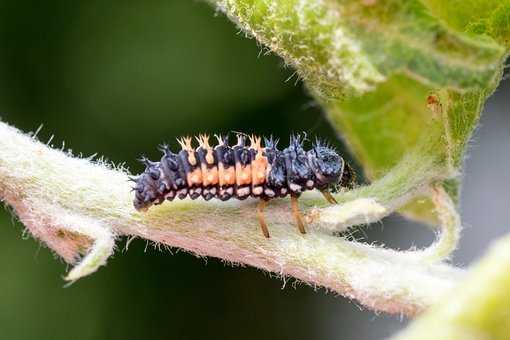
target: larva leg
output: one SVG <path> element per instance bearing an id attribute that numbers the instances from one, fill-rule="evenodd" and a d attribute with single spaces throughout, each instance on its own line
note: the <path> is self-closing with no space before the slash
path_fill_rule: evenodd
<path id="1" fill-rule="evenodd" d="M 270 237 L 265 219 L 263 210 L 267 205 L 268 201 L 266 200 L 261 199 L 257 207 L 257 215 L 262 232 L 266 238 Z"/>
<path id="2" fill-rule="evenodd" d="M 302 234 L 306 234 L 306 232 L 302 216 L 299 209 L 298 201 L 298 197 L 294 195 L 291 195 L 291 203 L 293 215 L 296 221 L 299 230 Z"/>
<path id="3" fill-rule="evenodd" d="M 326 200 L 330 203 L 333 204 L 338 204 L 338 203 L 331 193 L 329 191 L 325 190 L 321 191 L 321 192 Z"/>

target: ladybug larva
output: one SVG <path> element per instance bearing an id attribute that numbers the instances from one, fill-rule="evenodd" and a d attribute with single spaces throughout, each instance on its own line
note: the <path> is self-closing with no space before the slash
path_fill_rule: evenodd
<path id="1" fill-rule="evenodd" d="M 317 139 L 309 151 L 304 150 L 304 137 L 297 135 L 291 136 L 289 146 L 281 151 L 277 148 L 278 141 L 272 138 L 264 138 L 264 147 L 260 137 L 250 136 L 250 146 L 246 145 L 247 135 L 238 134 L 236 146 L 229 146 L 228 136 L 216 136 L 218 143 L 214 148 L 209 143 L 209 138 L 206 134 L 196 137 L 199 147 L 193 149 L 191 136 L 178 139 L 181 149 L 178 153 L 173 153 L 167 145 L 161 148 L 164 154 L 159 162 L 153 162 L 143 158 L 142 162 L 146 165 L 145 171 L 133 180 L 136 184 L 134 188 L 135 193 L 134 206 L 137 210 L 146 210 L 153 204 L 161 204 L 165 199 L 171 201 L 176 198 L 183 199 L 187 197 L 194 199 L 201 197 L 206 200 L 217 198 L 224 201 L 234 198 L 241 200 L 252 197 L 261 199 L 257 208 L 257 214 L 264 237 L 270 237 L 264 217 L 263 211 L 269 200 L 290 195 L 293 215 L 300 232 L 306 234 L 303 219 L 298 207 L 297 199 L 304 190 L 319 189 L 329 203 L 337 203 L 330 192 L 340 187 L 350 186 L 353 182 L 353 174 L 351 169 L 334 149 Z"/>

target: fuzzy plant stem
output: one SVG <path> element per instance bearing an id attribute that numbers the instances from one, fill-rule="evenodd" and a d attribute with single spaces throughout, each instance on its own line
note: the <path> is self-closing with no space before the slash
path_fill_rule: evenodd
<path id="1" fill-rule="evenodd" d="M 11 207 L 29 231 L 75 267 L 68 274 L 65 280 L 74 281 L 97 270 L 113 254 L 115 241 L 120 236 L 138 237 L 161 244 L 184 249 L 198 256 L 213 256 L 230 263 L 250 265 L 286 277 L 292 277 L 316 287 L 322 287 L 358 301 L 372 310 L 414 315 L 436 301 L 446 291 L 454 287 L 463 271 L 444 264 L 425 263 L 410 252 L 400 252 L 351 241 L 332 235 L 320 226 L 310 227 L 306 235 L 299 234 L 293 224 L 288 200 L 276 200 L 268 207 L 266 218 L 270 225 L 271 239 L 264 238 L 258 227 L 254 200 L 222 202 L 197 200 L 176 201 L 151 208 L 147 213 L 136 212 L 132 206 L 132 192 L 126 171 L 112 168 L 100 162 L 77 158 L 48 146 L 4 123 L 0 123 L 0 198 Z M 308 213 L 313 205 L 318 210 L 327 204 L 316 205 L 318 195 L 313 193 L 303 198 L 302 205 Z M 374 201 L 364 188 L 362 200 Z"/>
<path id="2" fill-rule="evenodd" d="M 441 181 L 448 178 L 453 178 L 458 175 L 454 172 L 445 171 L 443 166 L 444 162 L 442 156 L 430 151 L 438 148 L 438 143 L 434 142 L 435 136 L 424 136 L 423 140 L 413 149 L 389 172 L 379 180 L 368 186 L 362 186 L 354 190 L 334 195 L 340 205 L 316 208 L 321 202 L 317 199 L 304 202 L 312 207 L 308 216 L 308 221 L 320 229 L 332 232 L 341 232 L 351 227 L 378 221 L 399 209 L 407 203 L 417 198 L 428 198 L 432 201 L 436 216 L 440 222 L 436 230 L 436 241 L 426 249 L 408 252 L 408 255 L 425 262 L 437 262 L 447 259 L 456 248 L 460 237 L 461 223 L 455 204 L 450 196 L 446 191 Z"/>

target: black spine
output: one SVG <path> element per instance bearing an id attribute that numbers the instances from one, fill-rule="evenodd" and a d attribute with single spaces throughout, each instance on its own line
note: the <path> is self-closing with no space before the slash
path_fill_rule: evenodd
<path id="1" fill-rule="evenodd" d="M 233 147 L 233 151 L 235 163 L 240 164 L 242 168 L 247 165 L 251 162 L 250 151 L 245 145 L 246 137 L 242 135 L 238 135 L 238 144 Z M 251 185 L 237 185 L 236 183 L 235 188 L 236 198 L 242 200 L 247 199 L 250 195 L 251 189 Z"/>

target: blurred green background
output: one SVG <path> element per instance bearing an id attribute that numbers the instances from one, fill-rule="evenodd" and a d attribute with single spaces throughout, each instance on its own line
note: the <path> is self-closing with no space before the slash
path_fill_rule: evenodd
<path id="1" fill-rule="evenodd" d="M 292 69 L 285 68 L 280 59 L 270 55 L 252 40 L 248 40 L 234 25 L 203 2 L 181 0 L 177 1 L 70 2 L 2 1 L 0 7 L 0 114 L 3 120 L 25 131 L 34 131 L 43 123 L 39 137 L 45 142 L 54 134 L 51 144 L 59 148 L 65 140 L 65 147 L 85 156 L 97 153 L 116 163 L 124 162 L 135 174 L 143 169 L 135 160 L 142 154 L 152 158 L 160 157 L 156 147 L 164 141 L 176 146 L 175 136 L 204 132 L 242 131 L 278 135 L 285 141 L 291 131 L 304 131 L 324 137 L 343 149 L 320 110 L 306 94 Z M 404 325 L 398 317 L 377 316 L 340 297 L 302 285 L 294 286 L 252 268 L 232 268 L 215 259 L 199 259 L 181 252 L 158 251 L 141 239 L 132 242 L 128 251 L 124 251 L 125 240 L 120 241 L 116 254 L 107 267 L 67 288 L 63 288 L 66 266 L 27 235 L 21 240 L 23 226 L 7 210 L 0 212 L 0 269 L 0 339 L 274 339 L 377 339 L 385 337 Z M 403 248 L 425 245 L 432 240 L 432 234 L 416 225 L 408 226 L 395 216 L 384 223 L 392 226 L 385 231 L 378 225 L 358 236 Z"/>

